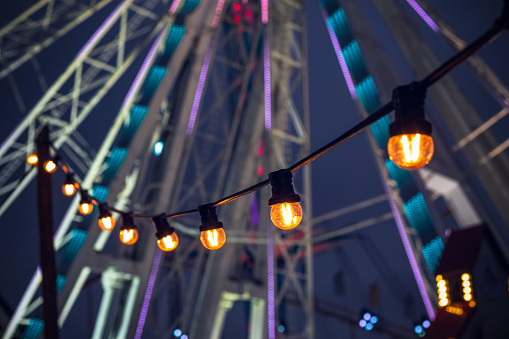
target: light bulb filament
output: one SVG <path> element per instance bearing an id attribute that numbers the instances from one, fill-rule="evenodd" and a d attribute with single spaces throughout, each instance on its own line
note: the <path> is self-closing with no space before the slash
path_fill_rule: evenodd
<path id="1" fill-rule="evenodd" d="M 293 215 L 291 207 L 288 203 L 283 203 L 281 206 L 283 219 L 285 224 L 287 225 L 291 224 L 293 219 Z"/>
<path id="2" fill-rule="evenodd" d="M 134 232 L 131 228 L 130 230 L 124 230 L 123 233 L 123 241 L 126 243 L 130 241 L 133 237 L 134 236 Z"/>
<path id="3" fill-rule="evenodd" d="M 174 246 L 173 241 L 171 237 L 172 236 L 167 236 L 162 239 L 162 240 L 166 248 L 173 248 Z"/>
<path id="4" fill-rule="evenodd" d="M 102 222 L 104 226 L 104 228 L 109 229 L 113 228 L 112 227 L 112 225 L 111 218 L 109 217 L 104 217 L 106 218 L 102 218 Z"/>
<path id="5" fill-rule="evenodd" d="M 218 246 L 218 235 L 216 230 L 212 230 L 211 232 L 210 229 L 207 233 L 208 240 L 211 246 Z"/>
<path id="6" fill-rule="evenodd" d="M 89 204 L 85 204 L 87 203 L 83 204 L 82 205 L 82 209 L 83 213 L 88 213 L 89 211 Z"/>
<path id="7" fill-rule="evenodd" d="M 411 162 L 415 162 L 419 159 L 420 151 L 420 134 L 415 134 L 414 138 L 409 143 L 408 137 L 404 134 L 401 140 L 403 145 L 403 150 L 406 162 L 410 163 Z"/>

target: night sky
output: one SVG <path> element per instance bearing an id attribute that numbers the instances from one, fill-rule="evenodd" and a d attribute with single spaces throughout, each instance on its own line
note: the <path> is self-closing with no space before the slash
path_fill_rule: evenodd
<path id="1" fill-rule="evenodd" d="M 314 255 L 315 298 L 331 301 L 360 314 L 362 308 L 368 308 L 381 315 L 384 321 L 406 327 L 410 333 L 413 322 L 426 314 L 394 221 L 390 220 L 351 234 L 333 249 Z M 360 120 L 356 105 L 352 102 L 326 29 L 318 2 L 314 0 L 307 0 L 308 37 L 308 61 L 311 122 L 311 150 L 317 149 L 351 127 Z M 384 194 L 376 163 L 365 131 L 312 164 L 313 212 L 314 217 Z M 0 255 L 5 259 L 0 262 L 0 296 L 14 310 L 39 261 L 36 210 L 34 181 L 0 219 Z M 503 0 L 476 1 L 472 0 L 430 0 L 431 4 L 445 17 L 460 37 L 469 42 L 482 34 L 499 15 Z M 108 6 L 92 19 L 89 24 L 79 26 L 76 32 L 58 42 L 49 52 L 40 55 L 42 64 L 49 85 L 60 75 L 86 39 L 114 7 Z M 395 69 L 402 85 L 417 79 L 370 0 L 357 0 L 362 6 L 366 19 L 362 24 L 371 26 L 376 33 L 375 37 L 393 62 L 390 66 Z M 100 105 L 91 115 L 81 129 L 93 147 L 98 148 L 109 126 L 105 121 L 115 115 L 129 85 L 133 72 L 126 75 Z M 482 118 L 486 119 L 500 110 L 500 106 L 482 87 L 466 66 L 461 66 L 453 75 Z M 316 338 L 387 338 L 384 334 L 367 332 L 335 319 L 316 313 Z M 508 44 L 507 34 L 479 53 L 505 83 L 509 83 Z M 6 79 L 0 82 L 0 102 L 2 106 L 0 136 L 2 141 L 23 117 L 14 103 Z M 316 226 L 314 233 L 319 234 L 389 212 L 389 205 L 384 202 L 366 209 L 337 218 Z M 454 53 L 441 38 L 428 27 L 404 0 L 400 0 L 410 19 L 420 28 L 426 40 L 444 61 Z M 244 338 L 244 328 L 230 324 L 242 319 L 244 310 L 239 303 L 227 317 L 224 338 Z M 0 5 L 0 26 L 13 19 L 33 2 L 18 1 Z M 60 197 L 60 182 L 64 176 L 57 175 L 54 182 L 55 220 L 59 221 L 70 201 Z M 31 108 L 43 92 L 34 91 L 33 79 L 20 79 L 27 108 Z M 89 321 L 80 321 L 76 310 L 68 320 L 87 337 Z M 377 306 L 370 305 L 370 287 L 375 285 L 379 288 L 380 300 Z M 344 293 L 335 292 L 334 276 L 343 275 Z M 382 98 L 386 99 L 392 89 L 381 88 Z M 501 129 L 497 134 L 503 141 L 507 136 L 507 130 Z M 364 54 L 365 59 L 377 57 Z M 71 331 L 67 324 L 64 333 Z M 138 61 L 132 69 L 139 69 Z M 360 23 L 350 22 L 353 27 Z M 86 313 L 86 307 L 79 308 Z"/>

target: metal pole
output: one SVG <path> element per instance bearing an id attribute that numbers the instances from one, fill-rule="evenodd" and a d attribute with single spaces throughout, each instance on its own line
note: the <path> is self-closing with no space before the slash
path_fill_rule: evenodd
<path id="1" fill-rule="evenodd" d="M 49 146 L 49 126 L 44 126 L 41 131 L 36 140 L 38 161 L 37 189 L 39 224 L 40 265 L 42 270 L 42 285 L 44 320 L 45 324 L 44 328 L 45 332 L 45 338 L 58 339 L 57 313 L 56 271 L 54 252 L 53 237 L 52 193 L 51 190 L 51 174 L 44 170 L 44 163 L 50 159 Z"/>

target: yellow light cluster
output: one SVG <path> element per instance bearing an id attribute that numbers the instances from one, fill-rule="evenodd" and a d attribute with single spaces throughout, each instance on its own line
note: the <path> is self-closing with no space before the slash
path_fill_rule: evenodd
<path id="1" fill-rule="evenodd" d="M 448 305 L 449 304 L 448 291 L 447 281 L 443 279 L 442 275 L 438 275 L 436 278 L 437 283 L 437 287 L 439 299 L 439 306 L 443 307 Z"/>
<path id="2" fill-rule="evenodd" d="M 461 278 L 462 278 L 463 293 L 463 297 L 465 301 L 471 301 L 472 299 L 472 288 L 470 279 L 470 275 L 468 273 L 464 273 Z"/>
<path id="3" fill-rule="evenodd" d="M 446 310 L 446 312 L 458 315 L 462 315 L 463 314 L 463 310 L 461 308 L 452 306 L 447 306 L 445 310 Z"/>

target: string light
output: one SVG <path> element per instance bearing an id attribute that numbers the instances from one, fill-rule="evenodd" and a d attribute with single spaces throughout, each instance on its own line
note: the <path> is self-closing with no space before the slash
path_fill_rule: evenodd
<path id="1" fill-rule="evenodd" d="M 388 150 L 389 158 L 399 167 L 408 170 L 415 170 L 421 168 L 431 160 L 434 152 L 434 144 L 431 136 L 432 128 L 431 124 L 424 119 L 424 110 L 425 90 L 418 89 L 418 83 L 413 83 L 409 85 L 396 88 L 393 93 L 393 101 L 395 112 L 395 121 L 389 125 L 390 138 L 388 144 Z"/>
<path id="2" fill-rule="evenodd" d="M 67 174 L 67 175 L 65 183 L 62 186 L 62 191 L 65 196 L 72 196 L 75 194 L 76 190 L 75 183 L 73 179 L 72 174 Z"/>
<path id="3" fill-rule="evenodd" d="M 82 192 L 82 196 L 80 204 L 78 209 L 81 214 L 83 215 L 87 215 L 91 213 L 93 209 L 93 206 L 89 199 L 87 195 Z"/>
<path id="4" fill-rule="evenodd" d="M 34 166 L 35 165 L 38 163 L 38 158 L 36 154 L 28 154 L 26 158 L 26 162 L 30 165 Z"/>
<path id="5" fill-rule="evenodd" d="M 138 232 L 136 227 L 134 224 L 132 216 L 128 213 L 126 213 L 122 215 L 122 228 L 121 226 L 119 237 L 121 242 L 127 245 L 131 245 L 137 242 L 138 238 Z"/>
<path id="6" fill-rule="evenodd" d="M 219 221 L 216 212 L 216 208 L 210 205 L 204 205 L 199 207 L 199 211 L 201 218 L 202 224 L 199 229 L 201 233 L 200 234 L 200 240 L 204 247 L 210 250 L 216 250 L 220 248 L 225 244 L 226 240 L 226 236 L 225 232 L 223 228 L 223 224 Z"/>
<path id="7" fill-rule="evenodd" d="M 158 247 L 162 250 L 167 252 L 172 251 L 178 246 L 179 240 L 177 235 L 174 231 L 174 228 L 171 227 L 168 222 L 164 216 L 156 216 L 152 220 L 157 230 L 156 234 L 157 242 Z"/>
<path id="8" fill-rule="evenodd" d="M 109 231 L 113 229 L 115 225 L 116 221 L 115 220 L 112 216 L 109 210 L 107 209 L 105 204 L 100 204 L 99 207 L 99 215 L 98 224 L 101 229 L 105 231 Z"/>
<path id="9" fill-rule="evenodd" d="M 80 189 L 82 197 L 78 210 L 85 216 L 93 211 L 93 204 L 99 205 L 101 210 L 99 224 L 101 228 L 111 230 L 116 222 L 111 216 L 111 211 L 129 215 L 129 218 L 151 218 L 156 228 L 157 245 L 164 251 L 172 251 L 178 246 L 178 237 L 166 219 L 182 216 L 200 211 L 202 222 L 200 239 L 206 248 L 217 249 L 223 246 L 226 238 L 222 225 L 215 214 L 215 206 L 224 204 L 259 190 L 270 183 L 272 187 L 272 197 L 268 200 L 271 207 L 271 219 L 277 227 L 288 230 L 297 227 L 303 218 L 299 195 L 294 192 L 292 181 L 292 173 L 315 160 L 395 110 L 395 120 L 389 127 L 390 137 L 388 145 L 388 153 L 391 160 L 400 167 L 409 170 L 415 170 L 427 164 L 433 156 L 434 146 L 431 136 L 431 124 L 424 119 L 424 103 L 426 89 L 431 86 L 490 41 L 509 25 L 509 12 L 507 7 L 491 29 L 439 67 L 422 80 L 409 85 L 396 88 L 393 93 L 393 100 L 379 109 L 338 137 L 289 167 L 269 174 L 269 179 L 258 183 L 213 203 L 207 204 L 206 220 L 212 220 L 212 227 L 203 221 L 202 208 L 169 214 L 164 214 L 154 217 L 123 212 L 91 199 L 87 192 Z M 121 231 L 121 241 L 125 243 L 136 241 L 138 234 L 134 224 L 124 221 Z M 439 290 L 440 306 L 449 305 L 447 282 L 441 276 L 437 276 L 437 286 Z M 474 307 L 476 302 L 472 300 L 472 290 L 468 274 L 469 279 L 463 279 L 464 299 L 469 302 L 469 307 Z M 52 174 L 57 168 L 56 159 L 44 162 L 44 169 Z M 36 154 L 29 154 L 26 159 L 27 163 L 33 166 L 39 162 Z M 81 187 L 73 179 L 66 166 L 61 165 L 73 182 L 74 190 Z M 71 195 L 71 189 L 66 182 L 62 188 L 64 194 Z M 220 1 L 214 22 L 219 18 L 224 1 Z M 192 116 L 190 120 L 191 132 L 194 121 Z"/>
<path id="10" fill-rule="evenodd" d="M 283 169 L 269 174 L 269 177 L 272 188 L 272 196 L 269 200 L 268 203 L 271 208 L 270 216 L 272 221 L 276 227 L 285 230 L 289 230 L 298 226 L 302 219 L 302 209 L 300 205 L 300 196 L 295 193 L 292 182 L 293 175 L 289 170 Z"/>
<path id="11" fill-rule="evenodd" d="M 57 166 L 56 162 L 52 159 L 45 161 L 43 165 L 44 169 L 47 173 L 53 173 L 56 171 L 57 167 Z"/>

